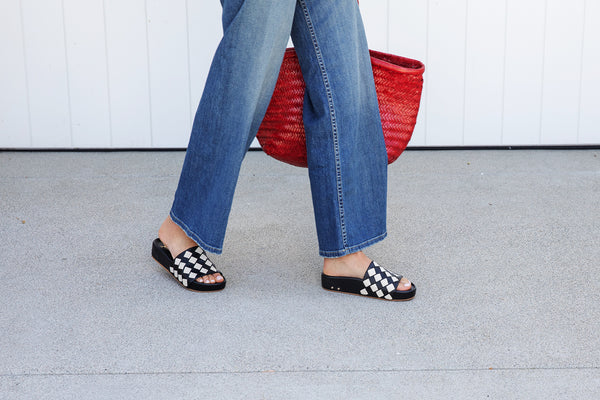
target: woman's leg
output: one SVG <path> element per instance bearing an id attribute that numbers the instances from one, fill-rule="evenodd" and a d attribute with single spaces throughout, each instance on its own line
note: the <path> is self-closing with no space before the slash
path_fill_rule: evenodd
<path id="1" fill-rule="evenodd" d="M 309 172 L 315 217 L 321 255 L 325 257 L 324 272 L 329 275 L 362 277 L 371 261 L 359 250 L 386 238 L 387 157 L 365 33 L 356 0 L 297 0 L 292 36 L 307 86 L 303 114 L 306 133 Z M 410 282 L 403 277 L 397 289 L 405 290 L 410 288 Z"/>
<path id="2" fill-rule="evenodd" d="M 292 26 L 296 0 L 222 0 L 224 35 L 215 54 L 201 100 L 196 114 L 180 179 L 170 214 L 159 231 L 159 236 L 174 256 L 195 244 L 208 251 L 221 253 L 228 218 L 242 160 L 260 125 L 274 88 Z M 214 282 L 215 277 L 209 276 L 206 281 Z"/>

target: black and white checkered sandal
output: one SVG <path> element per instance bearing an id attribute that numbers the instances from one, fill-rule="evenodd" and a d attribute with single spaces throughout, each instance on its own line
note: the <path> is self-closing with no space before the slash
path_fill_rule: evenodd
<path id="1" fill-rule="evenodd" d="M 358 278 L 331 276 L 322 274 L 322 287 L 327 290 L 336 291 L 393 301 L 402 301 L 411 300 L 416 295 L 416 288 L 413 283 L 410 290 L 400 291 L 396 289 L 402 276 L 389 271 L 379 265 L 375 262 L 371 262 L 363 278 Z"/>
<path id="2" fill-rule="evenodd" d="M 173 259 L 168 249 L 159 239 L 154 239 L 152 247 L 152 257 L 172 275 L 181 285 L 187 289 L 195 291 L 215 291 L 224 289 L 226 284 L 225 277 L 222 282 L 208 283 L 198 282 L 196 279 L 203 276 L 217 273 L 221 273 L 215 267 L 206 254 L 200 247 L 194 246 L 184 251 Z"/>

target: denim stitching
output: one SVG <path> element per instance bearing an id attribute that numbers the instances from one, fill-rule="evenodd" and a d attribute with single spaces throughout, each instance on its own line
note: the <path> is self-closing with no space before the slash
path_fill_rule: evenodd
<path id="1" fill-rule="evenodd" d="M 327 97 L 331 123 L 335 156 L 336 174 L 336 182 L 341 232 L 342 235 L 343 247 L 347 249 L 347 235 L 345 221 L 343 199 L 343 191 L 342 187 L 340 155 L 337 124 L 335 110 L 331 88 L 325 65 L 313 25 L 305 0 L 298 0 L 303 12 L 306 23 L 310 33 L 317 60 L 319 65 Z"/>

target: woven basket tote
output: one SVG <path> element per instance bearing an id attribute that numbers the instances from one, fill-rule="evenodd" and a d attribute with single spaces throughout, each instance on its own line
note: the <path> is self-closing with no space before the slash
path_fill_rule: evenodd
<path id="1" fill-rule="evenodd" d="M 376 51 L 370 50 L 372 66 L 388 159 L 388 163 L 395 161 L 405 149 L 412 135 L 419 109 L 423 83 L 424 65 L 419 61 Z M 295 50 L 289 47 L 285 53 L 277 83 L 268 109 L 257 134 L 258 141 L 266 153 L 276 159 L 300 167 L 306 167 L 307 163 L 305 135 L 302 115 L 305 86 Z"/>

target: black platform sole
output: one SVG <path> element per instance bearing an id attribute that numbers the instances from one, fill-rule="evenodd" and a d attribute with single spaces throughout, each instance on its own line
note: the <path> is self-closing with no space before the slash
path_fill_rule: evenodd
<path id="1" fill-rule="evenodd" d="M 330 276 L 322 273 L 321 278 L 323 288 L 329 291 L 351 294 L 360 296 L 389 301 L 408 301 L 413 299 L 416 294 L 416 286 L 411 283 L 412 286 L 410 290 L 402 291 L 395 290 L 390 293 L 391 298 L 379 297 L 371 293 L 366 295 L 361 293 L 361 290 L 366 289 L 362 279 L 358 278 Z"/>

